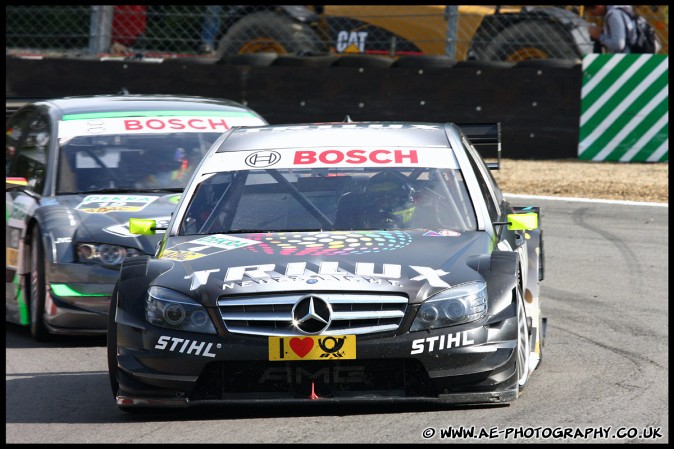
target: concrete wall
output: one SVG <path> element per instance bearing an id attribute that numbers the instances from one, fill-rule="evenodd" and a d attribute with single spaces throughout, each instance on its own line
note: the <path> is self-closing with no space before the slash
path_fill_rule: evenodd
<path id="1" fill-rule="evenodd" d="M 577 158 L 582 76 L 582 66 L 564 61 L 527 61 L 516 65 L 501 63 L 460 62 L 448 67 L 423 67 L 329 66 L 325 67 L 268 65 L 264 66 L 208 63 L 176 60 L 157 63 L 131 60 L 113 61 L 70 59 L 48 59 L 36 60 L 6 57 L 6 97 L 38 98 L 96 94 L 114 94 L 124 87 L 131 93 L 156 94 L 179 94 L 226 98 L 244 103 L 258 112 L 272 124 L 343 120 L 347 114 L 354 120 L 405 120 L 431 122 L 500 122 L 502 127 L 502 157 L 518 159 L 548 159 Z"/>

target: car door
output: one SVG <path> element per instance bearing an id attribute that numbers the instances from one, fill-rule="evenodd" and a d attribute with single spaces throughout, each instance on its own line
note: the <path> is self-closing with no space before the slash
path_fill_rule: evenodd
<path id="1" fill-rule="evenodd" d="M 44 192 L 47 181 L 49 145 L 52 137 L 49 117 L 39 109 L 29 107 L 19 111 L 7 121 L 6 128 L 6 312 L 7 320 L 25 324 L 29 321 L 25 300 L 25 285 L 23 276 L 26 270 L 25 259 L 28 255 L 24 252 L 27 226 L 37 207 L 39 199 Z M 19 178 L 25 179 L 25 184 L 17 183 Z"/>
<path id="2" fill-rule="evenodd" d="M 514 212 L 513 208 L 508 201 L 506 201 L 501 190 L 481 156 L 472 144 L 467 140 L 465 136 L 462 136 L 462 143 L 468 156 L 469 161 L 475 172 L 482 195 L 485 201 L 491 223 L 505 223 L 509 221 L 507 215 Z M 528 255 L 525 249 L 525 236 L 523 231 L 515 231 L 508 229 L 508 226 L 502 225 L 495 225 L 494 232 L 496 237 L 497 249 L 504 251 L 517 251 L 520 256 L 522 271 L 522 278 L 526 281 L 527 277 L 527 273 L 524 268 L 528 266 Z"/>

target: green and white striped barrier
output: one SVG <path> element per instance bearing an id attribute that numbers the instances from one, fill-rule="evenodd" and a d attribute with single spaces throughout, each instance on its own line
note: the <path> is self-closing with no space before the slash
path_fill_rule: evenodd
<path id="1" fill-rule="evenodd" d="M 580 160 L 634 162 L 668 162 L 668 55 L 606 54 L 592 54 L 584 56 L 578 155 Z"/>

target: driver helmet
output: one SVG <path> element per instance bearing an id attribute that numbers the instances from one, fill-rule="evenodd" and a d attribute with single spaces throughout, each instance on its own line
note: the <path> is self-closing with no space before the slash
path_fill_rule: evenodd
<path id="1" fill-rule="evenodd" d="M 148 161 L 151 165 L 153 170 L 158 173 L 171 173 L 171 179 L 181 179 L 180 174 L 185 172 L 189 166 L 189 161 L 186 155 L 186 151 L 182 148 L 176 148 L 175 150 L 167 152 L 165 151 L 154 151 Z"/>
<path id="2" fill-rule="evenodd" d="M 403 179 L 387 172 L 381 172 L 369 179 L 365 189 L 372 211 L 378 213 L 381 217 L 382 221 L 392 221 L 396 224 L 401 225 L 410 222 L 414 216 L 415 206 L 414 196 L 415 192 L 414 188 L 407 182 Z"/>

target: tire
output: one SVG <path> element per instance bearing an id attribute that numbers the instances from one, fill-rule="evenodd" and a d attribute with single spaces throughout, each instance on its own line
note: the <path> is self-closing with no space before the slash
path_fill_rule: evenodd
<path id="1" fill-rule="evenodd" d="M 465 60 L 459 61 L 454 65 L 454 68 L 459 69 L 472 69 L 476 70 L 487 69 L 507 69 L 515 67 L 514 63 L 506 61 L 498 61 L 476 60 Z"/>
<path id="2" fill-rule="evenodd" d="M 299 55 L 309 53 L 313 54 L 326 52 L 323 44 L 316 33 L 306 24 L 300 23 L 287 16 L 268 11 L 247 15 L 230 27 L 220 41 L 217 50 L 217 58 L 239 54 L 266 52 L 272 52 L 280 54 L 295 54 Z"/>
<path id="3" fill-rule="evenodd" d="M 117 394 L 119 388 L 119 384 L 117 380 L 117 353 L 116 349 L 117 331 L 115 319 L 115 313 L 117 301 L 117 286 L 115 286 L 112 294 L 108 313 L 107 338 L 106 342 L 107 350 L 107 357 L 109 377 L 110 384 L 113 397 Z"/>
<path id="4" fill-rule="evenodd" d="M 522 392 L 528 380 L 529 374 L 529 361 L 531 349 L 530 346 L 530 333 L 524 307 L 524 300 L 521 291 L 521 286 L 516 287 L 517 305 L 517 324 L 518 330 L 517 353 L 517 359 L 516 366 L 519 392 Z"/>
<path id="5" fill-rule="evenodd" d="M 476 51 L 476 57 L 480 60 L 491 60 L 517 62 L 529 59 L 546 59 L 550 58 L 569 59 L 576 59 L 581 57 L 571 40 L 573 38 L 558 27 L 544 21 L 526 21 L 511 25 L 496 35 L 484 49 Z"/>
<path id="6" fill-rule="evenodd" d="M 336 67 L 353 67 L 362 68 L 366 67 L 368 68 L 375 67 L 386 68 L 391 67 L 394 62 L 392 58 L 385 56 L 377 55 L 347 54 L 338 57 L 331 66 Z"/>
<path id="7" fill-rule="evenodd" d="M 262 52 L 258 53 L 251 53 L 228 56 L 225 56 L 219 59 L 217 64 L 222 65 L 241 65 L 259 67 L 267 67 L 273 64 L 279 55 L 277 53 L 269 52 Z"/>
<path id="8" fill-rule="evenodd" d="M 46 288 L 44 248 L 42 243 L 40 227 L 37 224 L 32 231 L 30 250 L 30 274 L 29 278 L 30 296 L 30 329 L 32 337 L 38 341 L 46 341 L 50 340 L 51 336 L 44 322 L 46 293 Z"/>
<path id="9" fill-rule="evenodd" d="M 564 59 L 552 58 L 550 59 L 529 59 L 518 62 L 514 67 L 521 68 L 538 68 L 542 69 L 546 68 L 555 69 L 573 69 L 581 65 L 581 62 L 579 60 L 571 59 Z"/>
<path id="10" fill-rule="evenodd" d="M 423 69 L 424 68 L 449 68 L 454 66 L 457 61 L 449 56 L 443 55 L 412 55 L 408 56 L 402 55 L 392 65 L 392 67 L 399 67 Z"/>
<path id="11" fill-rule="evenodd" d="M 321 68 L 330 67 L 340 56 L 334 55 L 301 56 L 291 55 L 279 55 L 271 65 L 278 66 L 306 67 Z"/>

